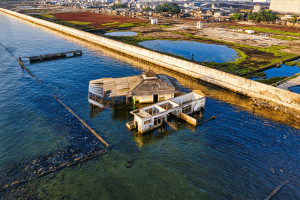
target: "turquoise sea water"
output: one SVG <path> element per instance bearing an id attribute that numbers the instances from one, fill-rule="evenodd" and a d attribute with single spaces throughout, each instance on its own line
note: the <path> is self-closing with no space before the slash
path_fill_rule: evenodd
<path id="1" fill-rule="evenodd" d="M 109 54 L 99 48 L 16 19 L 0 14 L 0 42 L 15 55 L 23 57 L 71 50 L 82 49 L 84 56 L 32 64 L 24 63 L 44 84 L 41 85 L 20 67 L 18 63 L 1 45 L 0 70 L 0 169 L 4 169 L 9 165 L 17 165 L 20 160 L 46 154 L 75 146 L 77 150 L 88 149 L 89 142 L 77 144 L 73 137 L 84 138 L 88 141 L 97 140 L 72 115 L 53 98 L 52 94 L 56 94 L 102 137 L 113 146 L 111 150 L 106 154 L 46 176 L 37 186 L 36 197 L 46 199 L 198 199 L 264 199 L 283 181 L 290 180 L 276 195 L 274 199 L 300 199 L 299 149 L 300 131 L 290 126 L 255 115 L 241 108 L 208 96 L 204 116 L 207 120 L 213 115 L 218 116 L 214 121 L 210 121 L 193 130 L 183 124 L 177 124 L 176 128 L 163 133 L 148 134 L 141 137 L 127 131 L 125 123 L 133 119 L 126 109 L 106 109 L 95 117 L 91 118 L 91 108 L 87 100 L 88 92 L 88 84 L 90 80 L 106 77 L 119 77 L 135 75 L 143 72 L 139 65 L 126 62 L 115 55 Z M 7 173 L 3 179 L 14 175 Z"/>

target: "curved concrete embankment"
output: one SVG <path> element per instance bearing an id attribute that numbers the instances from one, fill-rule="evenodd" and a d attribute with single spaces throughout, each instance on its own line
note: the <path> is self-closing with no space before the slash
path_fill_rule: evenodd
<path id="1" fill-rule="evenodd" d="M 271 86 L 267 85 L 241 77 L 207 67 L 197 64 L 152 51 L 116 41 L 89 33 L 50 22 L 32 17 L 12 11 L 0 8 L 0 11 L 6 13 L 42 26 L 50 28 L 85 40 L 120 52 L 145 61 L 173 70 L 192 77 L 201 79 L 202 80 L 227 89 L 253 98 L 262 99 L 271 102 L 275 107 L 282 106 L 285 108 L 289 108 L 292 110 L 300 113 L 300 95 L 295 93 Z"/>

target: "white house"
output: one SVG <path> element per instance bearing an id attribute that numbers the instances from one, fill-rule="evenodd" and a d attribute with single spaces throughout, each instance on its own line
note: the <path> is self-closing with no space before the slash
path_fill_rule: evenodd
<path id="1" fill-rule="evenodd" d="M 245 32 L 250 34 L 254 34 L 256 32 L 253 30 L 245 30 Z"/>
<path id="2" fill-rule="evenodd" d="M 253 12 L 260 12 L 261 11 L 261 7 L 258 3 L 255 7 L 254 5 Z"/>
<path id="3" fill-rule="evenodd" d="M 202 21 L 198 21 L 197 24 L 197 28 L 203 28 L 203 24 Z"/>
<path id="4" fill-rule="evenodd" d="M 158 20 L 156 19 L 151 19 L 151 23 L 152 25 L 157 24 L 158 24 Z"/>

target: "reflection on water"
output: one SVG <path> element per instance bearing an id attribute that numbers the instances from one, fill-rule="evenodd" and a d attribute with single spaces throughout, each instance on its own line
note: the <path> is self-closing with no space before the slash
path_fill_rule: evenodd
<path id="1" fill-rule="evenodd" d="M 196 132 L 196 127 L 191 124 L 190 124 L 183 120 L 171 115 L 172 116 L 168 116 L 168 123 L 163 125 L 156 129 L 142 134 L 137 132 L 138 131 L 132 131 L 133 135 L 134 135 L 134 139 L 138 147 L 141 148 L 145 145 L 150 144 L 159 140 L 163 139 L 163 138 L 171 135 L 179 131 L 183 131 L 187 129 L 188 128 L 191 132 Z"/>
<path id="2" fill-rule="evenodd" d="M 114 36 L 135 36 L 138 34 L 135 32 L 130 31 L 126 31 L 124 32 L 113 32 L 105 33 L 105 35 Z"/>
<path id="3" fill-rule="evenodd" d="M 160 40 L 150 40 L 148 41 L 144 41 L 139 43 L 139 45 L 143 46 L 150 49 L 180 56 L 190 59 L 192 59 L 192 53 L 193 55 L 193 59 L 197 61 L 206 62 L 218 62 L 216 63 L 233 62 L 238 57 L 237 52 L 233 49 L 232 49 L 225 45 L 221 45 L 201 43 L 193 41 L 182 41 Z"/>
<path id="4" fill-rule="evenodd" d="M 279 76 L 280 77 L 284 76 L 288 77 L 298 73 L 300 73 L 300 67 L 299 67 L 296 65 L 292 66 L 288 66 L 284 64 L 279 68 L 277 68 L 275 67 L 264 71 L 262 72 L 266 73 L 266 78 L 270 78 Z M 256 80 L 260 78 L 252 78 L 252 80 Z"/>

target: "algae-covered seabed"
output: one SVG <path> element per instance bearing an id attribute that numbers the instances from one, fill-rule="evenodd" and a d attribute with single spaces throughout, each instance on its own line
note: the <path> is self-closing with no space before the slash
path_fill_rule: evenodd
<path id="1" fill-rule="evenodd" d="M 0 27 L 0 42 L 16 55 L 24 57 L 39 54 L 54 53 L 77 49 L 83 49 L 83 56 L 34 64 L 25 64 L 43 83 L 42 85 L 20 69 L 18 64 L 5 49 L 1 49 L 1 87 L 0 132 L 1 144 L 0 155 L 1 171 L 9 164 L 18 166 L 21 160 L 42 156 L 77 143 L 71 138 L 77 135 L 84 141 L 88 141 L 93 136 L 67 111 L 53 98 L 52 93 L 57 95 L 108 142 L 112 145 L 111 150 L 102 156 L 69 167 L 24 184 L 19 187 L 11 187 L 0 195 L 4 199 L 12 198 L 29 199 L 35 198 L 48 199 L 167 199 L 171 198 L 186 199 L 261 199 L 266 197 L 283 181 L 290 180 L 278 193 L 276 197 L 280 199 L 300 199 L 299 186 L 299 132 L 296 121 L 277 112 L 261 111 L 253 111 L 251 101 L 242 96 L 174 74 L 160 68 L 151 67 L 156 73 L 166 73 L 177 78 L 188 89 L 200 89 L 208 95 L 207 99 L 204 118 L 208 119 L 213 115 L 217 116 L 216 120 L 205 123 L 194 130 L 181 123 L 173 124 L 167 132 L 159 132 L 139 137 L 126 130 L 125 123 L 131 120 L 128 110 L 120 110 L 106 109 L 91 119 L 90 106 L 87 101 L 89 80 L 106 77 L 119 77 L 139 74 L 150 67 L 91 45 L 1 14 Z M 83 142 L 77 149 L 89 149 L 88 142 Z M 15 174 L 7 173 L 0 178 L 10 178 Z"/>

